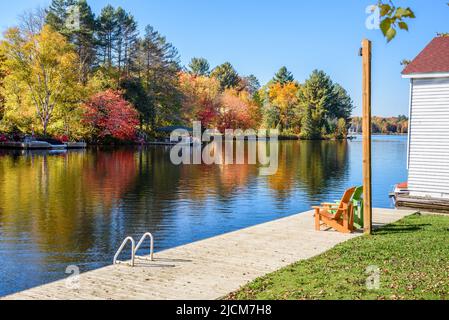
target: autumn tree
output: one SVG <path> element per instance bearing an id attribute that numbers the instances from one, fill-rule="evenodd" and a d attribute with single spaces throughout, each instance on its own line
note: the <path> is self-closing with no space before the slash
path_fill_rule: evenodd
<path id="1" fill-rule="evenodd" d="M 240 92 L 234 89 L 228 89 L 220 95 L 220 101 L 219 131 L 223 132 L 227 129 L 240 129 L 244 130 L 249 129 L 257 129 L 258 127 L 261 116 L 259 107 L 253 101 L 250 94 L 244 91 Z"/>
<path id="2" fill-rule="evenodd" d="M 139 124 L 139 120 L 138 113 L 131 104 L 124 99 L 121 94 L 115 91 L 110 90 L 96 94 L 85 103 L 84 123 L 90 128 L 90 138 L 97 141 L 107 141 L 111 139 L 120 140 L 131 140 L 135 138 L 136 133 L 136 129 Z"/>
<path id="3" fill-rule="evenodd" d="M 186 123 L 190 123 L 193 121 L 201 121 L 204 128 L 208 128 L 216 124 L 220 110 L 219 97 L 221 88 L 218 80 L 214 78 L 210 78 L 205 76 L 198 76 L 188 73 L 180 73 L 179 78 L 179 84 L 182 95 L 182 107 L 181 111 L 183 120 Z"/>
<path id="4" fill-rule="evenodd" d="M 189 72 L 197 76 L 209 76 L 210 72 L 210 65 L 208 61 L 204 58 L 192 58 L 191 62 L 189 64 L 188 69 L 189 67 Z"/>
<path id="5" fill-rule="evenodd" d="M 404 134 L 408 133 L 409 120 L 405 115 L 400 115 L 396 117 L 384 117 L 374 116 L 372 119 L 372 129 L 373 133 L 384 134 Z M 353 117 L 351 125 L 352 127 L 351 129 L 358 133 L 362 133 L 362 117 Z"/>
<path id="6" fill-rule="evenodd" d="M 55 113 L 61 114 L 67 105 L 78 103 L 81 91 L 78 84 L 77 55 L 64 37 L 49 26 L 45 26 L 40 33 L 33 36 L 29 39 L 23 38 L 17 28 L 10 29 L 5 33 L 4 38 L 0 45 L 0 52 L 5 58 L 4 69 L 7 75 L 5 79 L 6 105 L 12 108 L 20 105 L 21 109 L 17 110 L 18 114 L 29 112 L 30 105 L 34 108 L 35 114 L 40 123 L 42 133 L 46 136 L 50 124 L 56 121 Z"/>
<path id="7" fill-rule="evenodd" d="M 251 119 L 248 110 L 248 106 L 234 93 L 229 91 L 233 90 L 228 88 L 222 95 L 221 100 L 220 98 L 221 108 L 220 117 L 218 126 L 220 131 L 224 133 L 226 129 L 246 129 L 251 128 Z"/>
<path id="8" fill-rule="evenodd" d="M 299 103 L 298 96 L 299 84 L 295 82 L 286 82 L 284 85 L 279 82 L 275 82 L 270 85 L 268 89 L 268 102 L 274 110 L 272 110 L 269 112 L 278 115 L 278 123 L 276 123 L 275 127 L 284 130 L 294 127 L 298 130 L 300 128 L 298 119 L 299 109 Z"/>

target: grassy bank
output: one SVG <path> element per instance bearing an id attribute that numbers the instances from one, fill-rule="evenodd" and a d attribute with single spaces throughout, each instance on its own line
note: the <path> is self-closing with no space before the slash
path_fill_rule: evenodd
<path id="1" fill-rule="evenodd" d="M 414 215 L 376 231 L 373 236 L 360 237 L 344 243 L 325 253 L 309 260 L 299 262 L 291 266 L 259 279 L 243 288 L 239 291 L 230 295 L 228 299 L 272 299 L 276 300 L 293 299 L 449 299 L 449 216 L 424 216 Z M 368 266 L 378 266 L 380 270 L 380 290 L 367 290 L 366 281 L 368 276 L 365 272 Z"/>

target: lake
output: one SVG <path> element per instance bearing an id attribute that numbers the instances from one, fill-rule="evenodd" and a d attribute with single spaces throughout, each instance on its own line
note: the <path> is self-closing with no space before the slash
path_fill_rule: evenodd
<path id="1" fill-rule="evenodd" d="M 63 153 L 40 151 L 27 152 L 0 150 L 0 296 L 2 296 L 66 277 L 65 270 L 70 265 L 76 265 L 83 272 L 111 264 L 114 254 L 124 238 L 129 235 L 139 238 L 146 231 L 154 234 L 158 251 L 306 211 L 313 205 L 339 199 L 346 188 L 362 183 L 362 146 L 360 137 L 353 141 L 288 141 L 280 143 L 279 168 L 277 175 L 267 177 L 259 176 L 258 167 L 253 165 L 208 166 L 204 165 L 174 166 L 170 160 L 170 148 L 164 147 L 109 149 L 93 149 Z M 407 136 L 374 136 L 373 141 L 373 206 L 389 208 L 393 206 L 388 194 L 396 183 L 406 181 Z"/>

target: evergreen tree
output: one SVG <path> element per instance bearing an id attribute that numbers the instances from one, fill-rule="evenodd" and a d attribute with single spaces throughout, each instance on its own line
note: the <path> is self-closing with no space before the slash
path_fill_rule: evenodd
<path id="1" fill-rule="evenodd" d="M 299 100 L 300 109 L 303 114 L 302 129 L 302 135 L 310 139 L 318 139 L 322 134 L 322 129 L 326 127 L 326 118 L 335 103 L 335 97 L 334 86 L 329 76 L 328 76 L 322 71 L 314 70 L 309 79 L 300 87 L 298 96 Z"/>
<path id="2" fill-rule="evenodd" d="M 259 81 L 255 75 L 251 74 L 251 75 L 244 77 L 240 80 L 242 80 L 243 87 L 242 89 L 247 91 L 252 95 L 256 94 L 261 87 L 261 85 Z"/>
<path id="3" fill-rule="evenodd" d="M 209 76 L 210 72 L 210 65 L 208 61 L 204 58 L 192 58 L 192 59 L 189 65 L 189 72 L 197 76 Z"/>
<path id="4" fill-rule="evenodd" d="M 316 126 L 316 122 L 314 121 L 312 113 L 312 108 L 307 108 L 304 113 L 304 115 L 302 119 L 301 128 L 301 134 L 302 138 L 307 139 L 318 139 L 321 135 L 321 127 Z"/>
<path id="5" fill-rule="evenodd" d="M 277 83 L 284 85 L 290 82 L 292 82 L 294 81 L 294 77 L 292 73 L 288 71 L 288 69 L 284 66 L 280 68 L 280 69 L 275 75 L 272 81 L 272 82 Z"/>
<path id="6" fill-rule="evenodd" d="M 130 102 L 136 109 L 139 113 L 140 125 L 142 130 L 144 125 L 154 118 L 154 108 L 151 107 L 151 102 L 144 87 L 143 83 L 139 79 L 133 78 L 129 78 L 122 81 L 121 86 L 124 92 L 124 96 L 126 100 Z"/>
<path id="7" fill-rule="evenodd" d="M 98 49 L 97 53 L 102 64 L 110 68 L 113 64 L 113 51 L 115 39 L 116 31 L 116 17 L 114 8 L 110 5 L 109 5 L 102 9 L 101 13 L 97 21 L 98 29 L 97 33 Z"/>
<path id="8" fill-rule="evenodd" d="M 133 66 L 133 62 L 137 56 L 137 47 L 139 34 L 138 31 L 138 25 L 133 16 L 128 14 L 124 24 L 123 30 L 124 44 L 124 68 L 126 76 L 129 76 L 132 70 Z"/>
<path id="9" fill-rule="evenodd" d="M 180 70 L 179 61 L 179 54 L 175 47 L 162 36 L 151 26 L 147 26 L 145 30 L 145 34 L 138 44 L 138 53 L 135 61 L 136 73 L 141 80 L 147 94 L 148 101 L 146 109 L 140 113 L 144 116 L 143 121 L 152 128 L 158 124 L 177 123 L 180 121 L 179 110 L 181 104 L 178 83 L 178 74 Z"/>
<path id="10" fill-rule="evenodd" d="M 59 32 L 63 33 L 66 28 L 66 23 L 69 13 L 69 8 L 75 4 L 77 0 L 52 0 L 52 1 L 47 11 L 46 24 L 50 25 L 54 29 Z"/>
<path id="11" fill-rule="evenodd" d="M 329 111 L 329 116 L 338 119 L 344 119 L 349 124 L 350 120 L 354 106 L 352 99 L 347 92 L 342 86 L 338 84 L 334 84 L 334 88 L 335 100 L 331 107 Z"/>
<path id="12" fill-rule="evenodd" d="M 79 0 L 76 5 L 78 9 L 77 14 L 79 14 L 79 20 L 74 28 L 70 31 L 69 41 L 75 45 L 80 60 L 81 76 L 82 83 L 87 83 L 88 76 L 96 62 L 96 49 L 95 51 L 96 44 L 94 39 L 96 23 L 95 16 L 86 0 Z"/>
<path id="13" fill-rule="evenodd" d="M 302 132 L 303 136 L 312 139 L 323 137 L 325 135 L 338 132 L 338 137 L 343 137 L 346 133 L 343 127 L 347 127 L 350 121 L 352 111 L 354 107 L 352 99 L 344 88 L 338 84 L 334 84 L 328 75 L 322 71 L 314 70 L 310 77 L 300 88 L 298 96 L 302 115 Z"/>
<path id="14" fill-rule="evenodd" d="M 113 49 L 115 53 L 116 59 L 116 63 L 120 75 L 124 70 L 126 75 L 129 75 L 131 62 L 133 57 L 133 50 L 137 41 L 138 35 L 137 24 L 133 16 L 125 11 L 120 6 L 115 12 L 115 29 L 113 35 Z"/>
<path id="15" fill-rule="evenodd" d="M 55 30 L 64 35 L 70 43 L 74 44 L 79 58 L 79 62 L 80 78 L 83 83 L 87 82 L 88 75 L 95 62 L 96 57 L 94 36 L 95 28 L 95 16 L 92 11 L 86 0 L 53 0 L 47 12 L 46 22 Z"/>
<path id="16" fill-rule="evenodd" d="M 219 66 L 218 66 L 212 71 L 211 76 L 216 78 L 220 82 L 222 90 L 228 89 L 230 88 L 234 88 L 238 86 L 240 82 L 240 78 L 237 72 L 232 65 L 228 62 L 227 62 L 223 64 Z"/>

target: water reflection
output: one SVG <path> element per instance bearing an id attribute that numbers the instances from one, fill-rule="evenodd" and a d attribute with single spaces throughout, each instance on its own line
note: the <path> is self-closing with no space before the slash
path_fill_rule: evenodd
<path id="1" fill-rule="evenodd" d="M 126 235 L 138 236 L 148 231 L 155 233 L 157 250 L 164 249 L 307 210 L 314 204 L 339 198 L 344 188 L 361 182 L 361 142 L 281 142 L 279 152 L 279 170 L 275 176 L 260 177 L 258 165 L 173 165 L 170 161 L 170 149 L 162 147 L 111 150 L 103 149 L 63 153 L 0 151 L 0 296 L 64 277 L 65 268 L 71 264 L 77 265 L 84 271 L 110 264 L 113 254 Z M 406 140 L 399 139 L 374 142 L 375 165 L 375 206 L 388 206 L 388 185 L 405 179 Z"/>

